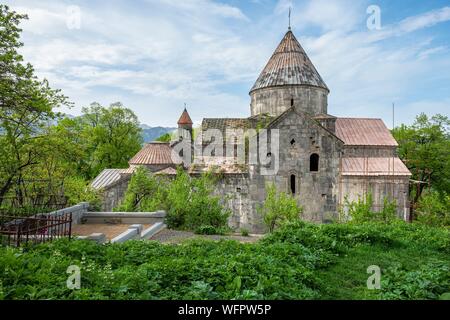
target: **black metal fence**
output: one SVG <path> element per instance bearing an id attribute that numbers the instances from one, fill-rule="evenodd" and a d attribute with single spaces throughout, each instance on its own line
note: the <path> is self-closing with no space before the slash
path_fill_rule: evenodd
<path id="1" fill-rule="evenodd" d="M 23 218 L 19 218 L 12 216 L 0 215 L 0 244 L 4 246 L 19 246 L 23 244 L 33 243 L 34 244 L 50 241 L 64 237 L 68 237 L 70 240 L 72 233 L 72 212 L 59 215 L 38 215 L 31 217 Z"/>

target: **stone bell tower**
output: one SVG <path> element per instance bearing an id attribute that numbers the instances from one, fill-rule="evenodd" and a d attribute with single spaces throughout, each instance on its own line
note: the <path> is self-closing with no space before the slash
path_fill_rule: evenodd
<path id="1" fill-rule="evenodd" d="M 251 115 L 253 116 L 265 113 L 274 116 L 278 116 L 291 107 L 294 107 L 300 111 L 306 112 L 312 115 L 327 114 L 327 101 L 329 90 L 327 86 L 319 74 L 304 50 L 290 29 L 289 29 L 258 78 L 256 82 L 249 93 L 251 97 Z"/>
<path id="2" fill-rule="evenodd" d="M 177 123 L 178 125 L 178 139 L 181 140 L 187 140 L 192 141 L 193 137 L 192 138 L 193 130 L 193 123 L 188 112 L 186 108 L 185 108 Z"/>

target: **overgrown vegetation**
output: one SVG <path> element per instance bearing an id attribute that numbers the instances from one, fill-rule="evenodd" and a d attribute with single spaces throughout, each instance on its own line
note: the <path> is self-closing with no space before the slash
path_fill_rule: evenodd
<path id="1" fill-rule="evenodd" d="M 263 204 L 259 209 L 259 211 L 263 218 L 263 220 L 267 227 L 270 232 L 287 222 L 300 219 L 300 214 L 302 213 L 302 209 L 297 203 L 297 201 L 294 197 L 283 192 L 278 192 L 276 188 L 275 184 L 266 184 L 266 198 Z"/>
<path id="2" fill-rule="evenodd" d="M 448 201 L 450 194 L 450 121 L 448 117 L 438 114 L 430 118 L 426 114 L 422 114 L 417 117 L 415 122 L 409 126 L 405 125 L 395 128 L 392 132 L 399 144 L 398 154 L 413 174 L 412 178 L 415 182 L 411 191 L 411 195 L 413 202 L 413 209 L 414 217 L 424 223 L 436 224 L 449 226 L 448 211 Z M 446 210 L 447 216 L 442 210 Z"/>
<path id="3" fill-rule="evenodd" d="M 399 219 L 397 215 L 397 205 L 395 200 L 389 200 L 386 196 L 383 200 L 383 206 L 380 211 L 374 210 L 374 202 L 373 198 L 372 193 L 368 192 L 363 197 L 359 197 L 357 201 L 351 201 L 346 197 L 345 197 L 343 210 L 341 212 L 341 218 L 345 221 L 349 221 L 355 223 L 376 222 L 391 223 Z"/>
<path id="4" fill-rule="evenodd" d="M 388 225 L 379 223 L 314 225 L 298 221 L 287 223 L 256 244 L 243 244 L 233 241 L 212 242 L 203 240 L 188 241 L 178 245 L 163 245 L 156 242 L 132 241 L 121 244 L 98 245 L 87 241 L 60 241 L 23 249 L 0 248 L 0 286 L 3 299 L 438 299 L 450 290 L 450 230 L 400 222 Z M 383 274 L 381 290 L 368 290 L 366 284 L 368 276 L 366 268 L 371 265 L 379 265 Z M 81 290 L 69 290 L 66 285 L 68 275 L 66 271 L 69 265 L 78 265 L 81 269 Z"/>
<path id="5" fill-rule="evenodd" d="M 215 176 L 212 172 L 204 174 L 198 177 L 191 177 L 182 168 L 178 168 L 176 176 L 172 179 L 167 177 L 157 177 L 151 174 L 144 168 L 139 168 L 132 177 L 125 195 L 123 203 L 116 209 L 117 211 L 136 212 L 162 210 L 166 210 L 167 214 L 166 219 L 166 223 L 171 229 L 191 230 L 201 234 L 220 234 L 225 232 L 227 222 L 230 212 L 224 208 L 219 197 L 212 194 L 215 181 Z"/>

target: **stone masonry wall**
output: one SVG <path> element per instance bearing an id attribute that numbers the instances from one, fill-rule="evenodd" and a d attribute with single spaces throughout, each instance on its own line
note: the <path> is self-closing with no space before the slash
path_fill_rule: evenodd
<path id="1" fill-rule="evenodd" d="M 275 87 L 262 89 L 251 92 L 251 115 L 254 116 L 260 114 L 267 113 L 273 116 L 278 116 L 291 107 L 291 101 L 293 98 L 293 104 L 299 111 L 306 112 L 313 115 L 322 114 L 326 114 L 328 103 L 327 99 L 328 91 L 324 89 L 316 87 L 300 86 L 284 86 L 282 87 Z"/>
<path id="2" fill-rule="evenodd" d="M 120 204 L 123 199 L 128 186 L 129 180 L 130 182 L 131 174 L 129 177 L 125 177 L 120 180 L 107 188 L 103 192 L 102 207 L 102 211 L 107 212 L 111 212 L 114 208 Z"/>
<path id="3" fill-rule="evenodd" d="M 250 215 L 255 215 L 257 204 L 261 204 L 266 198 L 266 183 L 275 183 L 279 191 L 290 193 L 291 175 L 295 175 L 296 187 L 295 197 L 303 208 L 303 218 L 310 221 L 325 222 L 337 217 L 338 203 L 338 189 L 340 161 L 340 156 L 343 146 L 341 141 L 320 126 L 313 120 L 306 115 L 292 111 L 276 124 L 275 128 L 280 130 L 279 171 L 270 175 L 261 175 L 261 166 L 251 166 L 249 191 L 252 208 Z M 319 172 L 310 172 L 310 156 L 315 153 L 319 155 Z M 255 230 L 262 230 L 261 224 L 253 226 Z M 292 140 L 296 140 L 294 145 L 290 145 Z"/>
<path id="4" fill-rule="evenodd" d="M 380 211 L 383 207 L 384 198 L 386 197 L 391 200 L 395 199 L 397 203 L 397 213 L 400 218 L 407 220 L 409 219 L 410 210 L 409 195 L 409 177 L 390 177 L 392 176 L 366 177 L 344 176 L 342 178 L 339 198 L 342 205 L 344 205 L 345 197 L 348 197 L 348 201 L 357 201 L 358 198 L 369 192 L 372 194 L 374 202 L 373 210 Z"/>

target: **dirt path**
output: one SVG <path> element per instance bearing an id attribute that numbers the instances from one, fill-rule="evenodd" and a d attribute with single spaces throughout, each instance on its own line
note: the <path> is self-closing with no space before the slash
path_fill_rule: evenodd
<path id="1" fill-rule="evenodd" d="M 229 240 L 234 240 L 238 241 L 242 243 L 252 243 L 256 242 L 261 239 L 264 235 L 251 235 L 247 237 L 242 236 L 238 234 L 230 235 L 197 235 L 192 232 L 184 231 L 180 231 L 165 229 L 160 232 L 151 238 L 150 240 L 155 240 L 164 243 L 180 243 L 185 240 L 199 238 L 199 239 L 222 240 L 220 239 Z"/>

